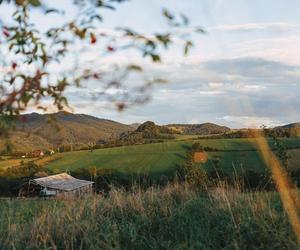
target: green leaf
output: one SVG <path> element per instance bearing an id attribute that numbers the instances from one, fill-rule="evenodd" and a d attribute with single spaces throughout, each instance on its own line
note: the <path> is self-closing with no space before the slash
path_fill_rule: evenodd
<path id="1" fill-rule="evenodd" d="M 180 15 L 182 19 L 184 25 L 187 26 L 189 23 L 189 19 L 183 14 Z"/>
<path id="2" fill-rule="evenodd" d="M 142 67 L 138 65 L 130 64 L 132 65 L 127 66 L 127 70 L 138 71 L 140 72 L 143 71 Z"/>
<path id="3" fill-rule="evenodd" d="M 52 13 L 59 13 L 59 10 L 55 9 L 48 9 L 44 12 L 47 14 Z"/>
<path id="4" fill-rule="evenodd" d="M 103 4 L 102 7 L 107 8 L 113 10 L 117 9 L 113 6 L 108 4 Z"/>
<path id="5" fill-rule="evenodd" d="M 170 42 L 171 44 L 170 34 L 157 34 L 156 37 L 167 49 L 168 46 Z"/>
<path id="6" fill-rule="evenodd" d="M 156 78 L 151 82 L 155 83 L 162 84 L 168 83 L 168 80 L 161 78 Z"/>
<path id="7" fill-rule="evenodd" d="M 37 7 L 41 5 L 40 1 L 38 0 L 29 0 L 29 2 L 32 6 Z"/>
<path id="8" fill-rule="evenodd" d="M 161 62 L 161 59 L 159 55 L 155 54 L 151 54 L 152 61 L 155 62 Z"/>
<path id="9" fill-rule="evenodd" d="M 151 49 L 155 49 L 156 47 L 155 43 L 151 40 L 147 40 L 145 44 L 146 47 L 150 47 Z"/>
<path id="10" fill-rule="evenodd" d="M 164 8 L 163 10 L 163 14 L 167 19 L 171 21 L 172 19 L 173 21 L 174 17 L 168 9 Z"/>
<path id="11" fill-rule="evenodd" d="M 99 15 L 95 14 L 97 15 L 92 15 L 90 18 L 91 22 L 92 21 L 95 19 L 96 19 L 101 22 L 103 21 L 103 18 Z"/>
<path id="12" fill-rule="evenodd" d="M 200 33 L 201 33 L 205 34 L 206 32 L 203 27 L 199 27 L 201 26 L 195 28 L 195 32 Z"/>
<path id="13" fill-rule="evenodd" d="M 128 28 L 119 28 L 116 30 L 120 30 L 125 32 L 125 36 L 137 36 L 137 33 L 132 30 Z"/>
<path id="14" fill-rule="evenodd" d="M 191 47 L 193 47 L 193 43 L 190 41 L 186 41 L 186 43 L 184 47 L 184 54 L 187 55 L 188 54 Z"/>

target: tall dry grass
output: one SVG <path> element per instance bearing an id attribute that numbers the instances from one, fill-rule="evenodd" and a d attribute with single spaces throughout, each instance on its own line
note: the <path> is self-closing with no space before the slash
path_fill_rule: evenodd
<path id="1" fill-rule="evenodd" d="M 113 189 L 107 196 L 95 195 L 82 200 L 38 200 L 34 199 L 16 200 L 1 200 L 0 223 L 0 249 L 298 249 L 297 241 L 290 226 L 288 218 L 282 207 L 278 194 L 272 192 L 252 193 L 243 193 L 220 182 L 216 188 L 208 189 L 206 193 L 196 191 L 187 184 L 180 184 L 176 183 L 161 189 L 153 188 L 143 191 L 137 187 L 130 192 L 119 189 Z"/>
<path id="2" fill-rule="evenodd" d="M 271 171 L 273 179 L 275 183 L 286 213 L 288 214 L 289 220 L 297 239 L 299 246 L 300 244 L 300 200 L 298 192 L 296 187 L 291 180 L 286 170 L 278 158 L 275 154 L 271 149 L 264 135 L 261 131 L 254 131 L 255 137 L 254 143 L 261 155 L 266 165 Z"/>

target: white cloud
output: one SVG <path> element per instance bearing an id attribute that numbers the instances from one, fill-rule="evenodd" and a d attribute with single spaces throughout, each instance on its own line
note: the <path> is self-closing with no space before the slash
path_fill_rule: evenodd
<path id="1" fill-rule="evenodd" d="M 219 95 L 224 93 L 224 91 L 218 90 L 201 90 L 203 91 L 199 91 L 200 96 L 201 95 L 208 96 L 214 96 Z"/>
<path id="2" fill-rule="evenodd" d="M 299 32 L 300 26 L 300 24 L 298 23 L 277 22 L 269 22 L 267 23 L 251 23 L 237 24 L 233 24 L 221 25 L 209 28 L 208 29 L 208 30 L 215 31 L 222 31 L 243 32 L 254 32 L 252 31 L 258 32 L 256 31 L 263 32 L 270 31 L 275 32 L 273 31 L 282 32 L 289 32 L 294 31 Z"/>
<path id="3" fill-rule="evenodd" d="M 268 127 L 273 127 L 278 126 L 283 124 L 283 122 L 281 121 L 277 121 L 270 117 L 266 117 L 248 116 L 224 116 L 216 119 L 227 121 L 226 122 L 233 125 L 231 126 L 233 127 L 237 127 L 254 128 L 258 128 L 263 125 L 267 126 Z"/>
<path id="4" fill-rule="evenodd" d="M 291 36 L 277 37 L 257 39 L 252 39 L 248 41 L 235 42 L 228 45 L 228 48 L 231 52 L 232 57 L 245 57 L 243 56 L 252 57 L 258 57 L 265 58 L 269 60 L 275 60 L 280 62 L 284 62 L 290 64 L 300 65 L 300 35 L 296 36 Z"/>
<path id="5" fill-rule="evenodd" d="M 209 82 L 208 85 L 210 88 L 216 88 L 216 89 L 224 87 L 226 85 L 222 82 Z"/>
<path id="6" fill-rule="evenodd" d="M 267 88 L 267 86 L 256 85 L 252 85 L 239 83 L 235 85 L 238 91 L 249 92 L 254 92 L 261 91 Z"/>
<path id="7" fill-rule="evenodd" d="M 151 68 L 147 69 L 148 73 L 166 77 L 171 83 L 155 86 L 150 93 L 153 99 L 147 104 L 131 108 L 120 115 L 112 109 L 113 105 L 100 99 L 92 100 L 88 103 L 88 91 L 71 91 L 70 102 L 75 104 L 77 112 L 84 112 L 106 118 L 109 113 L 112 119 L 116 119 L 126 123 L 135 121 L 153 120 L 159 123 L 173 123 L 178 122 L 185 123 L 193 121 L 198 122 L 215 122 L 232 127 L 257 126 L 264 124 L 269 125 L 285 122 L 285 123 L 300 120 L 300 116 L 296 111 L 300 104 L 297 94 L 300 90 L 299 82 L 300 76 L 294 72 L 299 72 L 299 67 L 258 58 L 240 58 L 234 59 L 209 61 L 198 64 L 185 64 L 179 69 L 169 65 L 160 70 Z M 225 117 L 221 119 L 216 117 Z"/>

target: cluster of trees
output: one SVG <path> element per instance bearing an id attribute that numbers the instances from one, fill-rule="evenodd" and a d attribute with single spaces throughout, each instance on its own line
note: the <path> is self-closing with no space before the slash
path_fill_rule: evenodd
<path id="1" fill-rule="evenodd" d="M 257 135 L 262 133 L 257 133 L 259 130 L 259 132 L 263 132 L 266 137 L 270 137 L 289 138 L 296 138 L 300 136 L 300 128 L 298 127 L 285 128 L 283 127 L 271 128 L 267 128 L 263 127 L 262 129 L 245 129 L 233 130 L 229 132 L 218 134 L 209 135 L 200 137 L 197 139 L 204 139 L 208 138 L 212 139 L 233 138 L 253 138 L 257 137 Z"/>
<path id="2" fill-rule="evenodd" d="M 294 127 L 279 127 L 271 129 L 269 128 L 264 128 L 264 132 L 266 136 L 271 137 L 281 137 L 292 138 L 299 137 L 300 135 L 300 127 L 296 126 Z"/>
<path id="3" fill-rule="evenodd" d="M 14 196 L 18 195 L 18 189 L 19 189 L 21 185 L 29 181 L 29 179 L 41 177 L 44 177 L 51 173 L 49 170 L 43 167 L 36 164 L 32 161 L 30 161 L 25 163 L 23 162 L 18 166 L 10 167 L 0 172 L 0 195 L 3 196 Z"/>
<path id="4" fill-rule="evenodd" d="M 154 143 L 161 142 L 164 140 L 171 139 L 175 139 L 175 138 L 174 134 L 178 132 L 175 131 L 165 126 L 159 126 L 155 124 L 155 123 L 151 121 L 147 121 L 139 126 L 138 127 L 135 131 L 122 133 L 119 138 L 115 141 L 116 144 L 127 145 L 137 144 L 148 143 Z"/>
<path id="5" fill-rule="evenodd" d="M 8 149 L 5 149 L 1 151 L 0 154 L 2 156 L 8 156 L 17 157 L 21 157 L 26 154 L 26 152 L 18 151 L 12 151 Z"/>
<path id="6" fill-rule="evenodd" d="M 171 128 L 178 133 L 186 134 L 191 135 L 215 135 L 224 134 L 230 132 L 230 128 L 224 126 L 220 126 L 216 124 L 212 123 L 204 123 L 200 124 L 172 124 L 167 126 L 170 128 Z"/>
<path id="7" fill-rule="evenodd" d="M 4 150 L 0 152 L 0 155 L 3 156 L 7 156 L 11 157 L 20 158 L 24 156 L 27 158 L 34 158 L 42 156 L 47 156 L 51 155 L 55 152 L 54 150 L 44 149 L 42 150 L 32 150 L 27 152 L 23 151 L 12 151 Z M 63 151 L 59 151 L 58 149 L 58 152 L 65 152 Z"/>
<path id="8" fill-rule="evenodd" d="M 117 138 L 113 137 L 106 139 L 102 139 L 98 140 L 98 142 L 91 145 L 84 146 L 79 148 L 79 150 L 91 150 L 105 148 L 118 147 L 128 145 L 142 144 L 149 143 L 157 143 L 162 142 L 165 140 L 175 139 L 174 133 L 175 135 L 179 132 L 164 126 L 157 126 L 154 122 L 148 121 L 138 126 L 136 130 L 128 132 L 124 132 L 120 134 Z M 68 145 L 66 144 L 60 152 L 68 152 Z"/>
<path id="9" fill-rule="evenodd" d="M 300 133 L 300 128 L 298 127 L 286 127 L 268 128 L 264 127 L 258 130 L 262 132 L 263 132 L 266 137 L 292 138 L 299 137 Z M 257 129 L 241 129 L 239 130 L 233 131 L 229 133 L 224 134 L 217 137 L 215 138 L 253 138 L 257 136 Z"/>
<path id="10" fill-rule="evenodd" d="M 226 138 L 255 138 L 257 135 L 256 131 L 258 130 L 252 129 L 241 129 L 239 130 L 233 131 L 229 133 L 224 134 L 223 137 Z"/>

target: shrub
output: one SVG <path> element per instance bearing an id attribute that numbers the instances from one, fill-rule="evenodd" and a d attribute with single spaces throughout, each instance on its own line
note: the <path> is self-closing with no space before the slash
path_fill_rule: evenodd
<path id="1" fill-rule="evenodd" d="M 192 150 L 195 151 L 203 151 L 204 149 L 202 145 L 198 142 L 194 143 L 192 145 Z"/>
<path id="2" fill-rule="evenodd" d="M 208 182 L 207 174 L 205 170 L 200 166 L 202 165 L 196 165 L 194 161 L 194 153 L 193 151 L 189 151 L 186 156 L 186 160 L 184 164 L 179 167 L 178 174 L 179 180 L 184 181 L 191 185 L 193 187 L 197 189 L 202 190 L 206 189 Z"/>
<path id="3" fill-rule="evenodd" d="M 238 181 L 243 184 L 244 188 L 246 188 L 248 190 L 254 190 L 252 189 L 261 190 L 267 190 L 274 189 L 275 186 L 274 185 L 271 175 L 267 173 L 254 171 L 252 170 L 243 170 L 237 177 Z"/>

